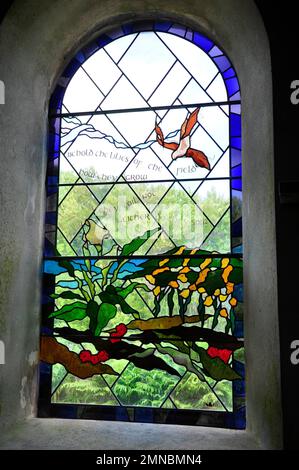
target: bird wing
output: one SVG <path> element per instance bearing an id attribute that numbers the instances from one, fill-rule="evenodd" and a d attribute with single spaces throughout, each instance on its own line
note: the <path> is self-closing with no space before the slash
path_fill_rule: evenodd
<path id="1" fill-rule="evenodd" d="M 174 142 L 164 142 L 163 145 L 163 147 L 176 151 L 174 150 L 177 150 L 179 146 L 180 145 Z"/>
<path id="2" fill-rule="evenodd" d="M 181 138 L 183 138 L 189 135 L 190 135 L 191 132 L 193 128 L 197 121 L 198 115 L 200 108 L 196 108 L 184 122 L 182 125 L 181 130 Z"/>
<path id="3" fill-rule="evenodd" d="M 157 123 L 157 121 L 156 120 L 155 126 L 156 138 L 158 143 L 162 146 L 164 146 L 164 136 L 163 132 L 160 127 Z"/>
<path id="4" fill-rule="evenodd" d="M 157 141 L 160 145 L 164 147 L 172 150 L 176 150 L 178 147 L 180 145 L 174 142 L 165 142 L 164 140 L 164 136 L 163 132 L 156 122 L 155 127 L 156 137 Z"/>
<path id="5" fill-rule="evenodd" d="M 184 139 L 182 138 L 186 137 L 186 127 L 188 120 L 188 118 L 186 118 L 181 127 L 180 132 L 180 139 Z"/>
<path id="6" fill-rule="evenodd" d="M 207 157 L 202 151 L 191 148 L 189 148 L 186 153 L 187 158 L 188 157 L 191 157 L 196 164 L 201 167 L 203 167 L 209 170 L 210 170 L 210 164 Z"/>

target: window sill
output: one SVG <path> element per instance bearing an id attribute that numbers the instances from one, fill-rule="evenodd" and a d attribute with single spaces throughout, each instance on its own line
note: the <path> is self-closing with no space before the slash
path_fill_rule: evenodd
<path id="1" fill-rule="evenodd" d="M 7 432 L 0 443 L 0 449 L 52 450 L 56 449 L 61 450 L 133 450 L 257 450 L 262 449 L 248 431 L 239 431 L 224 429 L 201 427 L 119 422 L 80 420 L 73 420 L 50 418 L 30 418 Z M 85 442 L 88 434 L 88 444 Z"/>

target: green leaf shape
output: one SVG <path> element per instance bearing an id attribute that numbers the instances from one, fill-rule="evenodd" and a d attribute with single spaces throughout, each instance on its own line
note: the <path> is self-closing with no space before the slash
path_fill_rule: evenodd
<path id="1" fill-rule="evenodd" d="M 90 259 L 85 259 L 85 264 L 89 272 L 91 271 L 91 263 Z"/>
<path id="2" fill-rule="evenodd" d="M 99 296 L 102 302 L 111 304 L 112 305 L 119 305 L 124 314 L 130 314 L 134 316 L 134 318 L 139 318 L 139 312 L 138 312 L 129 305 L 126 301 L 117 291 L 115 287 L 110 285 L 109 287 L 108 285 L 105 291 L 100 293 Z"/>
<path id="3" fill-rule="evenodd" d="M 236 360 L 242 363 L 246 362 L 245 361 L 245 355 L 244 348 L 241 348 L 235 351 L 234 352 L 234 360 Z"/>
<path id="4" fill-rule="evenodd" d="M 172 367 L 168 364 L 161 358 L 154 355 L 156 349 L 152 348 L 148 348 L 140 352 L 137 352 L 133 354 L 128 356 L 128 359 L 137 367 L 147 370 L 159 369 L 167 372 L 172 375 L 180 376 L 179 372 Z"/>
<path id="5" fill-rule="evenodd" d="M 181 296 L 179 291 L 177 291 L 177 296 L 179 307 L 179 315 L 180 315 L 182 319 L 184 315 L 184 306 L 183 297 Z"/>
<path id="6" fill-rule="evenodd" d="M 156 318 L 159 314 L 161 310 L 161 303 L 166 294 L 166 292 L 161 291 L 158 297 L 155 296 L 154 299 L 154 305 L 153 316 Z"/>
<path id="7" fill-rule="evenodd" d="M 84 279 L 86 282 L 89 288 L 90 293 L 92 298 L 94 298 L 95 294 L 95 287 L 93 283 L 89 277 L 86 271 L 84 270 L 82 270 L 82 272 Z"/>
<path id="8" fill-rule="evenodd" d="M 50 297 L 54 299 L 60 298 L 72 300 L 73 299 L 85 300 L 86 299 L 82 296 L 71 291 L 66 291 L 59 293 L 51 294 Z"/>
<path id="9" fill-rule="evenodd" d="M 137 237 L 127 244 L 124 245 L 120 254 L 123 256 L 128 256 L 134 253 L 153 235 L 162 229 L 159 228 L 159 227 L 152 230 L 149 230 L 145 232 L 142 236 L 138 237 Z"/>
<path id="10" fill-rule="evenodd" d="M 183 306 L 183 316 L 187 311 L 188 306 L 191 301 L 191 300 L 193 293 L 191 290 L 189 295 L 185 300 Z"/>
<path id="11" fill-rule="evenodd" d="M 200 321 L 201 323 L 202 328 L 203 326 L 206 318 L 205 317 L 205 309 L 204 302 L 202 298 L 202 296 L 200 296 L 198 304 L 197 309 L 199 316 Z"/>
<path id="12" fill-rule="evenodd" d="M 235 331 L 235 317 L 236 319 L 235 313 L 233 308 L 231 308 L 230 311 L 229 318 L 230 318 L 232 334 L 234 335 Z"/>
<path id="13" fill-rule="evenodd" d="M 168 307 L 169 311 L 169 315 L 171 318 L 173 314 L 174 304 L 173 298 L 174 296 L 174 292 L 176 292 L 172 289 L 169 293 L 167 299 Z"/>
<path id="14" fill-rule="evenodd" d="M 173 360 L 176 364 L 183 366 L 189 371 L 195 374 L 201 381 L 205 381 L 205 377 L 204 376 L 193 364 L 191 360 L 189 355 L 181 352 L 170 347 L 166 347 L 159 345 L 161 344 L 156 344 L 156 347 L 158 351 L 162 354 L 168 354 Z"/>
<path id="15" fill-rule="evenodd" d="M 82 248 L 83 253 L 85 257 L 87 257 L 91 256 L 91 254 L 90 250 L 88 246 L 88 242 L 86 240 L 84 243 L 85 236 L 85 232 L 83 232 L 83 236 L 82 241 L 84 242 Z M 91 271 L 91 263 L 90 259 L 86 258 L 84 261 L 86 267 L 89 272 Z M 84 275 L 84 272 L 83 273 Z"/>
<path id="16" fill-rule="evenodd" d="M 227 318 L 226 319 L 226 323 L 227 321 L 225 329 L 225 333 L 228 334 L 231 328 L 231 320 Z"/>
<path id="17" fill-rule="evenodd" d="M 220 314 L 221 308 L 222 307 L 219 307 L 215 309 L 213 319 L 212 325 L 212 329 L 216 328 L 216 327 L 218 323 L 218 319 Z"/>
<path id="18" fill-rule="evenodd" d="M 124 299 L 136 289 L 141 288 L 148 292 L 152 291 L 151 290 L 147 285 L 143 283 L 134 282 L 128 286 L 124 288 L 118 287 L 116 288 L 116 292 Z"/>
<path id="19" fill-rule="evenodd" d="M 80 278 L 76 278 L 76 279 L 78 283 L 78 288 L 81 292 L 87 302 L 91 301 L 90 300 L 90 297 L 88 293 L 83 289 L 83 282 Z"/>
<path id="20" fill-rule="evenodd" d="M 99 307 L 97 317 L 97 324 L 94 332 L 95 336 L 99 336 L 104 327 L 105 327 L 112 318 L 114 318 L 117 312 L 117 308 L 109 303 L 102 303 Z"/>
<path id="21" fill-rule="evenodd" d="M 102 269 L 102 285 L 103 289 L 105 287 L 107 283 L 108 277 L 109 272 L 115 261 L 113 259 L 107 266 Z"/>
<path id="22" fill-rule="evenodd" d="M 87 307 L 86 312 L 90 319 L 90 325 L 89 325 L 92 332 L 94 334 L 95 331 L 97 326 L 97 318 L 99 306 L 98 303 L 93 300 L 90 300 L 87 305 Z"/>
<path id="23" fill-rule="evenodd" d="M 154 297 L 154 307 L 153 314 L 155 318 L 159 315 L 161 308 L 160 302 L 157 297 Z"/>
<path id="24" fill-rule="evenodd" d="M 177 336 L 172 335 L 171 338 L 173 339 L 169 340 L 168 337 L 168 335 L 162 334 L 158 331 L 155 331 L 154 333 L 160 340 L 164 340 L 162 339 L 166 340 L 164 341 L 172 345 L 177 348 L 180 352 L 187 354 L 189 354 L 189 348 L 181 338 Z M 141 340 L 142 342 L 142 337 Z"/>
<path id="25" fill-rule="evenodd" d="M 85 257 L 91 256 L 91 253 L 87 243 L 84 243 L 82 247 L 82 250 Z"/>
<path id="26" fill-rule="evenodd" d="M 192 291 L 190 292 L 188 297 L 184 300 L 182 296 L 180 295 L 180 291 L 177 291 L 178 302 L 179 306 L 179 313 L 182 319 L 184 319 L 184 316 L 187 310 L 188 306 L 191 301 L 192 296 L 193 292 Z"/>
<path id="27" fill-rule="evenodd" d="M 205 370 L 210 377 L 217 381 L 226 380 L 231 381 L 243 378 L 238 374 L 227 364 L 218 357 L 212 358 L 209 356 L 206 350 L 202 348 L 197 348 L 200 355 L 201 362 Z"/>
<path id="28" fill-rule="evenodd" d="M 65 305 L 60 309 L 55 311 L 49 315 L 49 318 L 55 318 L 69 322 L 77 320 L 83 320 L 87 315 L 86 309 L 88 304 L 80 302 L 76 302 L 72 304 Z"/>
<path id="29" fill-rule="evenodd" d="M 128 260 L 124 259 L 121 261 L 117 261 L 118 264 L 116 268 L 113 273 L 110 283 L 111 284 L 112 284 L 117 280 L 120 269 L 126 264 Z"/>
<path id="30" fill-rule="evenodd" d="M 76 278 L 75 273 L 75 269 L 71 262 L 70 262 L 66 260 L 60 260 L 58 263 L 60 267 L 62 267 L 66 269 L 70 277 L 75 278 Z"/>
<path id="31" fill-rule="evenodd" d="M 95 247 L 95 248 L 97 252 L 98 256 L 102 256 L 103 252 L 102 254 L 102 245 L 98 244 L 93 246 Z"/>

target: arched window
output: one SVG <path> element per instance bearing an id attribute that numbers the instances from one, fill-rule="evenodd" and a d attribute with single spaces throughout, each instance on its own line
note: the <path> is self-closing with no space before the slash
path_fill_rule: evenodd
<path id="1" fill-rule="evenodd" d="M 245 418 L 242 288 L 241 157 L 241 108 L 239 84 L 233 66 L 221 49 L 203 34 L 170 22 L 149 22 L 126 25 L 100 37 L 77 53 L 60 78 L 50 104 L 49 154 L 47 180 L 47 201 L 39 411 L 40 416 L 78 417 L 193 424 L 238 428 L 245 428 Z"/>

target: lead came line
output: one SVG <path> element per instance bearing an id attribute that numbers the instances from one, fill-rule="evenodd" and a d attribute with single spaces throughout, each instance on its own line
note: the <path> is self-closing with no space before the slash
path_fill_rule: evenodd
<path id="1" fill-rule="evenodd" d="M 86 111 L 78 112 L 60 113 L 50 114 L 49 119 L 60 117 L 61 118 L 79 116 L 92 116 L 96 115 L 117 114 L 135 112 L 159 111 L 164 110 L 170 110 L 201 107 L 201 108 L 208 107 L 216 107 L 228 105 L 234 105 L 241 104 L 241 100 L 233 100 L 229 101 L 225 100 L 227 101 L 204 103 L 190 103 L 178 105 L 151 106 L 138 108 L 112 109 L 112 110 Z"/>

